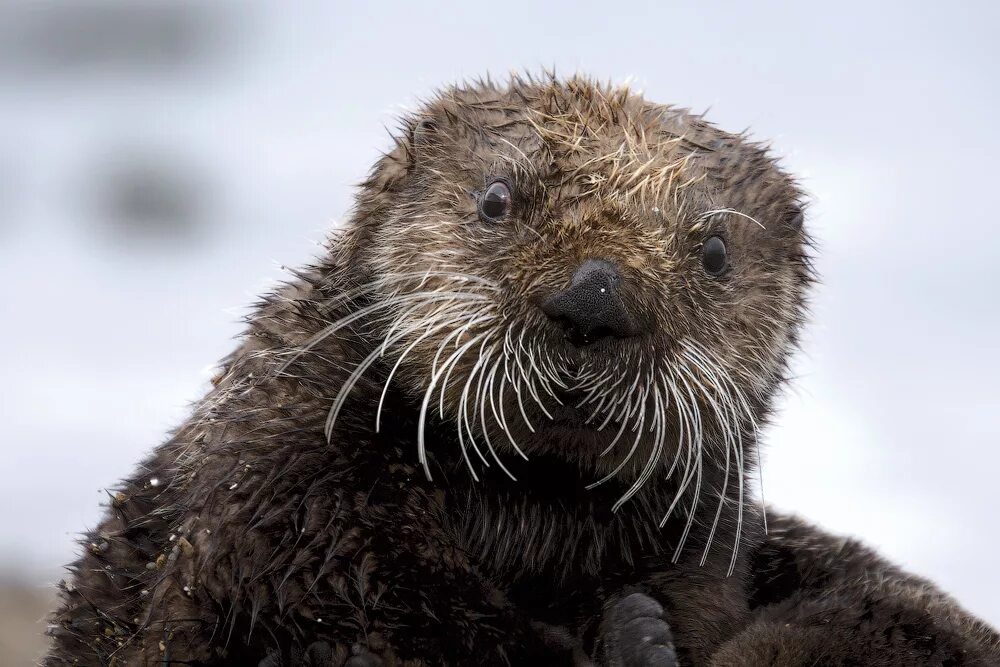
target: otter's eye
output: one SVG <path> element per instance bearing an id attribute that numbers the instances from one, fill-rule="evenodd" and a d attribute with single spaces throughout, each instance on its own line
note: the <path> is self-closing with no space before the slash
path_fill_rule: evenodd
<path id="1" fill-rule="evenodd" d="M 714 276 L 718 276 L 724 272 L 727 266 L 727 250 L 724 241 L 718 236 L 712 236 L 703 243 L 702 250 L 702 262 L 705 269 L 708 273 Z"/>
<path id="2" fill-rule="evenodd" d="M 481 194 L 479 200 L 479 213 L 481 218 L 485 221 L 495 222 L 505 217 L 509 212 L 511 208 L 511 194 L 508 185 L 502 181 L 494 181 Z"/>

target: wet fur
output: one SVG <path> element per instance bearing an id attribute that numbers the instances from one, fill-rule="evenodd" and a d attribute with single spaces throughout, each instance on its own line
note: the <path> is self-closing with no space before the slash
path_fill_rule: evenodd
<path id="1" fill-rule="evenodd" d="M 193 414 L 112 496 L 105 520 L 87 536 L 53 620 L 54 645 L 44 664 L 354 664 L 370 653 L 386 664 L 587 664 L 599 643 L 604 611 L 630 592 L 641 591 L 662 603 L 683 665 L 987 665 L 1000 663 L 998 635 L 927 582 L 902 572 L 854 541 L 836 538 L 791 517 L 764 514 L 750 493 L 757 428 L 765 423 L 796 341 L 811 275 L 800 191 L 762 146 L 719 130 L 699 117 L 590 80 L 514 79 L 505 85 L 483 82 L 444 91 L 404 121 L 396 144 L 361 186 L 355 211 L 321 258 L 259 304 L 243 340 Z M 641 337 L 572 350 L 536 306 L 590 256 L 620 263 L 630 289 L 622 296 L 643 327 Z M 499 175 L 517 192 L 515 216 L 502 224 L 485 224 L 476 214 L 475 193 Z M 697 252 L 707 234 L 724 235 L 734 267 L 720 280 L 704 275 Z M 548 417 L 558 395 L 599 415 L 590 426 L 573 409 Z M 619 422 L 638 436 L 612 440 Z"/>

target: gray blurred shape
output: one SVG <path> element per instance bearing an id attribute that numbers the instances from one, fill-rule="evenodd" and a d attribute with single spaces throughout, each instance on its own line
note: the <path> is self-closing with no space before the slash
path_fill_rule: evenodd
<path id="1" fill-rule="evenodd" d="M 0 71 L 28 76 L 49 76 L 90 74 L 140 77 L 149 75 L 184 74 L 215 63 L 229 51 L 233 24 L 229 3 L 177 2 L 128 2 L 103 0 L 97 1 L 45 3 L 33 2 L 12 2 L 0 4 Z"/>
<path id="2" fill-rule="evenodd" d="M 211 223 L 209 204 L 212 186 L 205 171 L 194 163 L 193 158 L 182 154 L 170 154 L 149 148 L 123 148 L 94 160 L 94 170 L 88 170 L 84 187 L 84 197 L 91 197 L 95 221 L 116 240 L 128 242 L 189 241 Z"/>

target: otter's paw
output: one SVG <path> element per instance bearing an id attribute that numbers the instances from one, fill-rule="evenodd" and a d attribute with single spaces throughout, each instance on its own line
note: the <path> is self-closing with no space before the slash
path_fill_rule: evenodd
<path id="1" fill-rule="evenodd" d="M 350 647 L 350 655 L 344 659 L 341 646 L 339 651 L 333 646 L 326 642 L 318 641 L 307 647 L 301 667 L 382 667 L 383 661 L 379 656 L 369 651 L 367 647 L 357 642 Z"/>
<path id="2" fill-rule="evenodd" d="M 382 667 L 383 663 L 382 659 L 377 655 L 369 651 L 365 646 L 358 644 L 354 644 L 351 648 L 351 655 L 345 663 L 345 667 Z"/>
<path id="3" fill-rule="evenodd" d="M 258 667 L 283 667 L 287 664 L 291 667 L 382 667 L 383 661 L 379 656 L 369 651 L 365 646 L 358 644 L 352 645 L 349 652 L 341 645 L 334 645 L 322 640 L 311 643 L 304 651 L 293 651 L 290 658 L 283 660 L 280 654 L 275 652 L 271 653 L 260 662 Z"/>
<path id="4" fill-rule="evenodd" d="M 640 593 L 632 593 L 616 603 L 607 610 L 601 623 L 596 658 L 603 667 L 676 667 L 677 663 L 672 634 L 668 624 L 663 619 L 663 607 L 652 598 Z"/>

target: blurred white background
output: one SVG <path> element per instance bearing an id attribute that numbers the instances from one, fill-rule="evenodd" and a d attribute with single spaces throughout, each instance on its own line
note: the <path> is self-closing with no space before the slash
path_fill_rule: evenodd
<path id="1" fill-rule="evenodd" d="M 766 437 L 764 489 L 767 500 L 842 533 L 858 535 L 904 566 L 933 579 L 995 625 L 1000 623 L 996 475 L 1000 462 L 1000 299 L 996 294 L 1000 248 L 996 211 L 1000 89 L 1000 5 L 991 2 L 943 3 L 638 3 L 612 2 L 362 3 L 43 2 L 7 0 L 0 4 L 0 265 L 3 367 L 0 391 L 0 569 L 9 589 L 41 595 L 75 553 L 75 534 L 97 521 L 104 492 L 185 417 L 190 402 L 205 390 L 212 365 L 232 347 L 241 316 L 259 291 L 317 251 L 316 243 L 350 208 L 353 187 L 389 142 L 384 126 L 437 86 L 488 72 L 501 77 L 512 69 L 578 71 L 619 82 L 629 77 L 650 99 L 693 107 L 723 127 L 766 137 L 815 198 L 807 221 L 819 242 L 821 285 L 793 386 Z M 19 603 L 6 632 L 42 616 L 37 606 Z M 22 648 L 31 630 L 0 639 L 3 655 Z"/>

